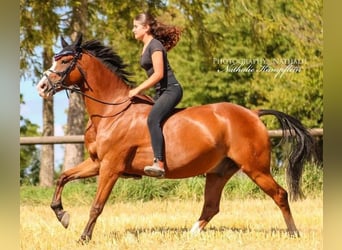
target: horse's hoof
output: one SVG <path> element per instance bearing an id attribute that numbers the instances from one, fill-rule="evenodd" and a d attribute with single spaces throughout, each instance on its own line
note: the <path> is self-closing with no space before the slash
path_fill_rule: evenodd
<path id="1" fill-rule="evenodd" d="M 290 235 L 291 238 L 300 238 L 300 233 L 297 231 L 293 232 L 291 232 Z"/>
<path id="2" fill-rule="evenodd" d="M 60 221 L 61 223 L 64 227 L 65 228 L 67 228 L 69 224 L 70 215 L 66 212 L 65 212 L 62 217 Z"/>
<path id="3" fill-rule="evenodd" d="M 300 234 L 298 230 L 288 230 L 287 233 L 290 238 L 300 238 Z"/>
<path id="4" fill-rule="evenodd" d="M 195 222 L 192 228 L 191 227 L 190 234 L 192 235 L 196 235 L 200 234 L 201 230 L 200 226 L 200 222 L 196 222 L 196 224 Z"/>
<path id="5" fill-rule="evenodd" d="M 85 245 L 89 243 L 91 239 L 89 236 L 84 235 L 83 234 L 77 242 L 78 244 Z"/>

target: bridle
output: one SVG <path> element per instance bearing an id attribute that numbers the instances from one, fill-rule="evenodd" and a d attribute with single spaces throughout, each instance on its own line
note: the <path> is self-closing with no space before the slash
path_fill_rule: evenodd
<path id="1" fill-rule="evenodd" d="M 52 95 L 53 95 L 58 92 L 59 89 L 67 89 L 69 88 L 64 82 L 66 78 L 75 67 L 77 64 L 78 59 L 80 58 L 82 54 L 82 50 L 81 49 L 74 51 L 68 50 L 70 51 L 64 51 L 54 56 L 54 60 L 57 61 L 62 57 L 65 56 L 70 55 L 74 56 L 71 62 L 67 68 L 63 71 L 57 71 L 50 69 L 49 69 L 42 74 L 47 78 L 49 86 L 48 91 L 52 93 Z M 48 73 L 46 72 L 50 72 L 60 76 L 60 80 L 59 78 L 58 80 L 53 82 L 49 77 Z"/>
<path id="2" fill-rule="evenodd" d="M 77 93 L 82 95 L 94 101 L 107 105 L 119 105 L 124 103 L 130 100 L 129 97 L 122 101 L 118 102 L 109 102 L 103 101 L 84 93 L 79 86 L 73 86 L 71 87 L 65 84 L 64 82 L 66 78 L 76 66 L 85 80 L 85 74 L 83 70 L 77 63 L 81 56 L 83 52 L 81 47 L 79 47 L 75 50 L 71 50 L 63 51 L 55 55 L 54 56 L 54 60 L 57 61 L 63 56 L 72 55 L 73 59 L 67 68 L 63 71 L 56 71 L 49 69 L 42 74 L 47 78 L 49 86 L 47 92 L 51 92 L 53 95 L 61 89 L 66 90 L 67 97 L 69 97 L 68 91 Z M 47 73 L 47 71 L 55 74 L 61 77 L 56 81 L 52 81 Z"/>

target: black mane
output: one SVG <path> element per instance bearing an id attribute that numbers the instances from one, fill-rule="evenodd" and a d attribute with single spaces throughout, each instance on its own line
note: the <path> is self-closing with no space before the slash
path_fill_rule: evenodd
<path id="1" fill-rule="evenodd" d="M 100 41 L 96 40 L 91 40 L 83 43 L 81 47 L 102 61 L 111 71 L 119 76 L 126 84 L 130 85 L 134 85 L 134 82 L 128 78 L 132 75 L 132 74 L 126 71 L 127 66 L 128 65 L 123 63 L 123 61 L 119 55 L 111 48 L 107 46 L 104 46 Z"/>

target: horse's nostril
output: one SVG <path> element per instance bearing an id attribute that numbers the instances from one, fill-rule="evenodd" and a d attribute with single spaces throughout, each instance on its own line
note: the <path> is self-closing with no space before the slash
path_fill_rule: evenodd
<path id="1" fill-rule="evenodd" d="M 46 90 L 47 88 L 47 84 L 45 83 L 40 84 L 38 87 L 40 90 Z"/>
<path id="2" fill-rule="evenodd" d="M 46 91 L 48 86 L 47 85 L 46 83 L 39 83 L 37 86 L 37 91 L 41 93 Z"/>

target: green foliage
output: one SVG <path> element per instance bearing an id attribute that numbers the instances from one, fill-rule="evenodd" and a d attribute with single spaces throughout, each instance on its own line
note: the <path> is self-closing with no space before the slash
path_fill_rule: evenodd
<path id="1" fill-rule="evenodd" d="M 51 48 L 56 37 L 59 33 L 59 26 L 60 16 L 55 9 L 62 5 L 64 1 L 60 0 L 44 1 L 32 1 L 20 0 L 20 68 L 22 77 L 35 77 L 43 72 L 41 56 L 37 55 L 36 51 L 37 47 L 49 46 Z"/>
<path id="2" fill-rule="evenodd" d="M 323 94 L 322 55 L 323 43 L 322 20 L 322 1 L 239 1 L 229 2 L 228 10 L 218 1 L 209 7 L 200 0 L 195 6 L 182 6 L 188 16 L 184 17 L 186 26 L 182 42 L 171 52 L 169 57 L 179 79 L 183 83 L 185 90 L 185 95 L 182 104 L 186 106 L 221 101 L 230 101 L 251 108 L 268 108 L 277 109 L 293 115 L 301 120 L 307 127 L 322 127 L 323 109 Z M 277 121 L 264 119 L 270 128 L 279 128 Z M 277 70 L 287 70 L 284 74 L 273 72 Z M 201 13 L 197 15 L 192 15 L 195 10 Z M 252 68 L 250 73 L 242 70 Z M 240 68 L 234 71 L 239 65 Z"/>
<path id="3" fill-rule="evenodd" d="M 50 204 L 53 194 L 54 190 L 51 188 L 46 188 L 37 186 L 27 185 L 23 185 L 19 188 L 21 189 L 20 194 L 20 203 L 23 204 L 37 205 L 41 204 L 48 205 Z"/>
<path id="4" fill-rule="evenodd" d="M 317 196 L 323 193 L 323 169 L 324 168 L 311 165 L 306 165 L 303 173 L 302 182 L 302 189 L 304 190 L 304 194 L 308 196 Z"/>
<path id="5" fill-rule="evenodd" d="M 122 195 L 126 197 L 129 201 L 139 200 L 146 201 L 156 199 L 160 199 L 169 195 L 175 195 L 175 188 L 177 185 L 177 181 L 161 180 L 157 182 L 152 178 L 143 178 L 142 182 L 131 180 L 120 180 L 118 184 L 118 188 L 113 190 L 114 191 L 110 199 L 113 202 Z"/>
<path id="6" fill-rule="evenodd" d="M 202 176 L 178 180 L 158 179 L 145 177 L 140 180 L 124 179 L 119 179 L 114 187 L 110 197 L 108 203 L 137 201 L 162 200 L 168 199 L 197 200 L 202 201 L 204 192 L 205 180 L 206 179 Z M 266 194 L 243 173 L 237 173 L 226 185 L 223 192 L 223 197 L 227 199 L 239 199 L 262 198 L 266 198 Z M 77 205 L 91 204 L 95 196 L 97 185 L 96 183 L 84 183 L 80 181 L 68 183 L 64 188 L 63 197 L 66 207 L 68 204 Z M 323 194 L 323 169 L 308 163 L 305 167 L 302 182 L 303 193 L 308 197 L 316 197 Z M 50 204 L 53 192 L 53 188 L 44 188 L 24 185 L 21 186 L 20 199 L 22 204 Z M 278 183 L 286 189 L 284 167 L 274 172 L 274 177 Z"/>

